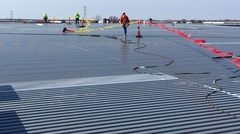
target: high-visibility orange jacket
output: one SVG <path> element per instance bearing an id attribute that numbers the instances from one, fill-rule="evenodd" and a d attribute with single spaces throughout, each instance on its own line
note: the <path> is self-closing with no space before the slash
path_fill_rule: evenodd
<path id="1" fill-rule="evenodd" d="M 130 23 L 129 19 L 127 15 L 121 15 L 120 20 L 121 24 L 126 25 L 124 24 L 129 24 Z"/>

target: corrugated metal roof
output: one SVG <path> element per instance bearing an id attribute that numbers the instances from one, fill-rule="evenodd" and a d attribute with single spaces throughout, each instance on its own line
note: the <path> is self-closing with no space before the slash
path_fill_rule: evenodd
<path id="1" fill-rule="evenodd" d="M 122 42 L 117 39 L 122 38 L 122 27 L 117 27 L 101 30 L 96 29 L 108 24 L 91 24 L 94 29 L 89 33 L 62 33 L 62 29 L 67 24 L 48 24 L 44 25 L 28 24 L 1 23 L 0 54 L 0 80 L 1 84 L 0 89 L 0 133 L 30 133 L 45 133 L 58 134 L 75 133 L 79 134 L 102 133 L 135 133 L 139 134 L 156 133 L 240 133 L 239 87 L 239 68 L 227 59 L 222 58 L 212 59 L 215 54 L 201 47 L 189 40 L 163 29 L 150 25 L 141 25 L 141 34 L 143 38 L 136 38 L 137 32 L 137 25 L 131 25 L 128 29 L 128 42 Z M 207 40 L 206 46 L 213 46 L 220 50 L 240 55 L 239 27 L 227 27 L 211 25 L 182 24 L 168 27 L 191 33 L 191 39 L 203 39 Z"/>

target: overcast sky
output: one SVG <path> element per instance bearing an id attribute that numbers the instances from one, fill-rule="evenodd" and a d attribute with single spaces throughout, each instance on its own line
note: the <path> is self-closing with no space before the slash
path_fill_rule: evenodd
<path id="1" fill-rule="evenodd" d="M 115 16 L 119 17 L 124 10 L 130 19 L 149 19 L 149 18 L 162 20 L 165 19 L 223 19 L 240 19 L 240 0 L 1 0 L 1 7 L 0 18 L 10 18 L 10 12 L 12 9 L 13 17 L 14 18 L 41 19 L 44 13 L 46 12 L 50 18 L 56 17 L 61 18 L 68 18 L 68 16 L 72 17 L 77 10 L 80 14 L 81 18 L 84 17 L 84 6 L 86 6 L 86 18 L 95 18 L 98 14 L 103 18 L 109 18 L 109 16 Z"/>

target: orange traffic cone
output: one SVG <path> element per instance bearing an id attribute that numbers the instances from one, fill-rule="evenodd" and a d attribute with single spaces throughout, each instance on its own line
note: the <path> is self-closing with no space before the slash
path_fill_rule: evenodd
<path id="1" fill-rule="evenodd" d="M 138 20 L 137 28 L 138 30 L 136 38 L 137 37 L 138 38 L 142 38 L 141 34 L 140 33 L 140 20 Z"/>
<path id="2" fill-rule="evenodd" d="M 78 27 L 85 27 L 84 24 L 84 17 L 82 20 L 81 26 Z"/>

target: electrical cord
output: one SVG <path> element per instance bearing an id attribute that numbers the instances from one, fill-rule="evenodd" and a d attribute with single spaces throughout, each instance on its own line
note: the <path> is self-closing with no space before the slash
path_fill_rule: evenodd
<path id="1" fill-rule="evenodd" d="M 226 111 L 218 107 L 212 103 L 209 99 L 209 97 L 215 94 L 221 92 L 225 92 L 226 94 L 226 91 L 223 91 L 223 89 L 221 85 L 216 82 L 221 80 L 223 79 L 217 79 L 213 81 L 213 85 L 214 83 L 218 88 L 217 90 L 214 88 L 209 87 L 209 86 L 196 83 L 192 82 L 191 83 L 199 85 L 205 87 L 205 88 L 214 89 L 214 91 L 210 93 L 208 93 L 205 97 L 205 98 L 209 105 L 210 105 L 216 109 L 222 112 L 235 118 L 240 119 L 240 117 L 236 115 Z M 147 55 L 156 56 L 164 58 L 170 60 L 170 62 L 164 65 L 167 66 L 171 65 L 174 61 L 174 60 L 168 57 L 158 54 L 154 54 L 146 52 L 143 52 L 139 50 L 143 48 L 144 48 L 148 45 L 142 43 L 138 43 L 140 44 L 143 45 L 134 49 L 135 52 Z M 164 75 L 164 73 L 159 72 L 153 73 L 138 71 L 140 69 L 151 69 L 154 71 L 156 71 L 151 68 L 159 67 L 157 66 L 136 66 L 138 67 L 134 67 L 133 70 L 138 73 L 148 74 L 157 75 Z M 117 40 L 117 37 L 111 36 L 103 36 L 99 35 L 83 34 L 79 35 L 73 34 L 67 34 L 67 36 L 82 36 L 99 37 L 103 37 Z M 12 34 L 29 35 L 62 35 L 66 36 L 66 34 L 48 34 L 30 33 L 0 33 L 1 34 Z M 181 75 L 198 74 L 211 74 L 208 72 L 203 72 L 201 73 L 173 73 L 176 75 Z M 240 77 L 240 75 L 235 76 L 229 77 L 229 79 L 236 78 Z M 126 41 L 126 43 L 135 43 L 130 41 Z M 234 72 L 232 73 L 236 73 L 240 71 L 240 70 L 238 70 Z M 189 82 L 191 82 L 187 80 L 183 79 L 182 80 Z M 228 94 L 230 93 L 228 92 L 227 92 Z"/>
<path id="2" fill-rule="evenodd" d="M 214 91 L 210 93 L 205 96 L 205 99 L 209 105 L 210 105 L 221 112 L 231 116 L 235 118 L 240 119 L 240 117 L 236 115 L 226 111 L 218 107 L 212 103 L 209 99 L 210 96 L 216 93 L 220 92 L 229 93 L 225 91 L 224 92 L 222 86 L 216 82 L 221 80 L 223 79 L 217 79 L 213 81 L 213 85 L 214 83 L 218 88 L 218 89 L 210 87 L 210 86 L 205 85 L 197 83 L 195 83 L 185 79 L 181 79 L 180 77 L 180 79 L 191 83 L 197 85 L 207 88 L 212 89 L 214 89 Z M 168 63 L 164 65 L 167 66 L 168 66 L 173 63 L 174 60 L 168 57 L 157 54 L 153 54 L 145 52 L 140 51 L 140 49 L 144 48 L 148 45 L 141 43 L 140 44 L 144 45 L 139 47 L 138 47 L 134 49 L 134 51 L 139 53 L 147 55 L 157 56 L 168 59 L 171 61 Z M 150 73 L 146 72 L 138 71 L 138 69 L 151 69 L 159 66 L 136 66 L 138 67 L 134 67 L 133 70 L 138 73 L 148 74 L 157 75 L 162 75 L 165 73 L 159 73 L 161 72 L 155 73 Z M 211 74 L 208 72 L 202 72 L 200 73 L 173 73 L 176 75 L 181 75 L 198 74 Z M 229 77 L 230 79 L 240 77 L 240 75 L 236 76 Z M 233 73 L 239 72 L 240 70 L 238 70 Z M 131 41 L 130 43 L 132 43 Z"/>
<path id="3" fill-rule="evenodd" d="M 240 116 L 238 116 L 229 112 L 227 112 L 227 111 L 220 108 L 213 104 L 209 99 L 210 96 L 216 93 L 223 92 L 223 89 L 221 85 L 216 82 L 224 79 L 217 79 L 213 81 L 213 85 L 214 83 L 218 88 L 219 89 L 208 94 L 206 95 L 208 96 L 205 96 L 206 101 L 213 107 L 222 112 L 226 114 L 234 117 L 235 118 L 240 119 Z M 240 77 L 240 75 L 236 76 L 229 77 L 229 79 L 236 78 Z M 230 94 L 229 92 L 224 91 L 225 93 Z M 240 70 L 235 71 L 237 72 Z"/>
<path id="4" fill-rule="evenodd" d="M 168 57 L 158 54 L 154 54 L 140 51 L 138 50 L 144 48 L 148 45 L 141 43 L 140 42 L 141 46 L 142 44 L 143 46 L 138 47 L 134 49 L 135 52 L 147 55 L 156 56 L 164 58 L 170 60 L 170 62 L 164 65 L 167 66 L 168 66 L 173 63 L 174 60 Z M 158 66 L 153 66 L 156 67 Z M 151 67 L 152 69 L 152 66 Z"/>

